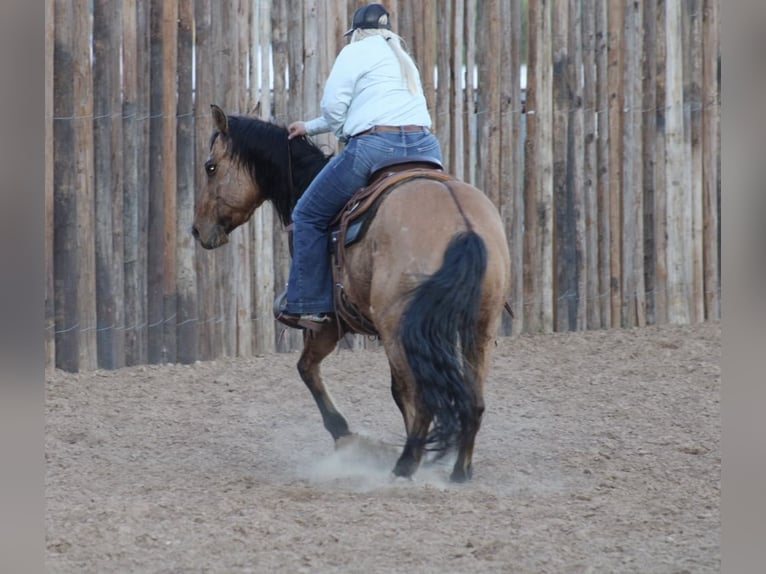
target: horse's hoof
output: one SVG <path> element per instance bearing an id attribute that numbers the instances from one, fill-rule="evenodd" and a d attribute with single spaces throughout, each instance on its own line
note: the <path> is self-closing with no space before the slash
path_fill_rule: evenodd
<path id="1" fill-rule="evenodd" d="M 414 480 L 412 476 L 398 476 L 392 471 L 390 478 L 393 483 L 403 484 L 408 483 L 412 483 Z"/>
<path id="2" fill-rule="evenodd" d="M 358 438 L 358 434 L 349 432 L 338 437 L 334 442 L 335 451 L 345 448 L 353 446 Z"/>
<path id="3" fill-rule="evenodd" d="M 417 467 L 417 463 L 413 459 L 408 459 L 400 458 L 397 462 L 392 472 L 396 477 L 400 477 L 404 478 L 411 479 Z"/>
<path id="4" fill-rule="evenodd" d="M 469 466 L 467 469 L 459 468 L 454 468 L 450 478 L 451 481 L 457 483 L 464 483 L 469 481 L 472 477 L 472 470 Z"/>

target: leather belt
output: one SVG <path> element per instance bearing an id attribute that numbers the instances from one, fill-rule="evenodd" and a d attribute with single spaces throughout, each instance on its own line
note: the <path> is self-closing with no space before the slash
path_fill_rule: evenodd
<path id="1" fill-rule="evenodd" d="M 413 125 L 395 126 L 377 125 L 358 133 L 352 137 L 356 137 L 370 134 L 376 132 L 420 132 L 428 130 L 425 126 Z"/>

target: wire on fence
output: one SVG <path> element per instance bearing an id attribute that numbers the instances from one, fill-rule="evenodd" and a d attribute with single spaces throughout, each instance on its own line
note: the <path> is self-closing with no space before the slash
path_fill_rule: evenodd
<path id="1" fill-rule="evenodd" d="M 99 332 L 112 330 L 117 331 L 138 331 L 172 323 L 178 316 L 174 314 L 168 317 L 152 322 L 147 321 L 133 326 L 121 325 L 80 327 L 79 322 L 75 325 L 55 330 L 55 325 L 48 325 L 45 330 L 56 335 L 68 333 L 79 328 L 81 332 L 95 331 Z M 630 298 L 649 297 L 692 288 L 691 284 L 683 282 L 664 288 L 653 288 L 640 292 L 635 290 L 630 294 Z M 597 301 L 608 300 L 612 295 L 610 291 L 605 291 L 589 297 L 587 296 L 581 297 L 576 293 L 568 292 L 558 296 L 553 302 L 560 303 L 564 301 L 585 299 L 586 303 Z M 223 315 L 203 319 L 198 317 L 186 319 L 180 323 L 176 322 L 176 328 L 191 323 L 196 323 L 200 325 L 225 323 L 234 318 Z M 525 309 L 529 309 L 539 305 L 543 302 L 542 295 L 532 300 L 526 300 L 519 306 Z M 266 324 L 274 321 L 273 315 L 266 317 L 250 316 L 250 322 L 257 324 Z M 707 296 L 713 294 L 720 298 L 721 288 L 719 287 L 713 290 L 706 290 L 702 293 Z M 517 303 L 512 301 L 511 304 L 512 308 L 517 308 Z M 621 298 L 625 298 L 625 292 Z"/>
<path id="2" fill-rule="evenodd" d="M 133 119 L 140 121 L 169 117 L 182 118 L 191 117 L 195 119 L 206 118 L 210 115 L 206 109 L 204 113 L 187 113 L 170 116 L 163 114 L 144 115 L 140 116 L 135 113 L 126 115 L 119 113 L 96 115 L 46 116 L 46 120 L 57 121 L 69 121 L 111 119 L 120 118 L 124 120 Z M 632 108 L 623 108 L 622 113 L 636 113 L 640 114 L 655 113 L 660 110 L 667 111 L 679 106 L 688 111 L 703 111 L 713 108 L 720 108 L 721 102 L 715 97 L 714 100 L 706 103 L 700 102 L 685 102 L 663 106 Z M 608 114 L 610 109 L 580 107 L 556 108 L 556 111 L 568 113 L 580 111 L 587 113 L 602 114 Z M 536 115 L 536 110 L 527 110 L 523 108 L 514 108 L 510 110 L 502 110 L 494 112 L 502 117 L 509 115 Z M 461 113 L 465 116 L 477 116 L 490 114 L 494 111 L 487 109 L 472 111 L 467 109 Z M 455 118 L 454 114 L 447 112 L 439 113 L 432 110 L 431 115 L 436 118 Z M 276 114 L 275 119 L 280 120 L 284 114 Z M 289 121 L 288 117 L 285 121 Z"/>

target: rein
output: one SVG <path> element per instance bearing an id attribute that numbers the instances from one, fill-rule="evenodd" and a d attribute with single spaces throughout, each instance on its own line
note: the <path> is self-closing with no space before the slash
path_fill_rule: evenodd
<path id="1" fill-rule="evenodd" d="M 291 139 L 288 136 L 287 141 L 287 158 L 288 172 L 287 176 L 288 182 L 288 187 L 289 197 L 293 199 L 294 193 L 294 187 L 292 169 Z"/>

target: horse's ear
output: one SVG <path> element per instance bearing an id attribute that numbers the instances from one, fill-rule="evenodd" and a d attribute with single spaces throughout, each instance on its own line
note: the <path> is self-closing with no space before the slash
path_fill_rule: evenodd
<path id="1" fill-rule="evenodd" d="M 213 120 L 217 130 L 222 133 L 226 135 L 228 128 L 228 119 L 225 113 L 218 105 L 212 104 L 211 109 Z"/>

